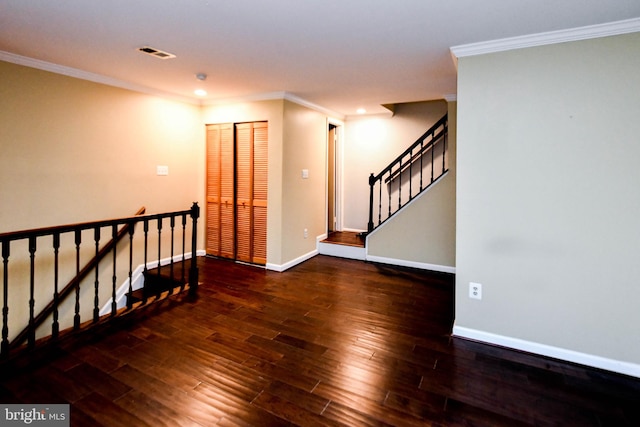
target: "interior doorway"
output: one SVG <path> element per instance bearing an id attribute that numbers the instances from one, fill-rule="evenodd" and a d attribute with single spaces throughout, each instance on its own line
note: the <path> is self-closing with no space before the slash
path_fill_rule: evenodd
<path id="1" fill-rule="evenodd" d="M 342 230 L 341 217 L 341 155 L 342 149 L 341 145 L 342 135 L 342 123 L 330 120 L 328 121 L 327 143 L 327 213 L 326 217 L 327 225 L 327 234 Z"/>

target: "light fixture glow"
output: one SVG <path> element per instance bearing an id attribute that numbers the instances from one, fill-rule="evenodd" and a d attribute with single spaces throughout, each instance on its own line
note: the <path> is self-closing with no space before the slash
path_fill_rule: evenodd
<path id="1" fill-rule="evenodd" d="M 194 92 L 197 96 L 201 96 L 202 97 L 207 95 L 207 92 L 203 89 L 196 89 Z"/>
<path id="2" fill-rule="evenodd" d="M 357 114 L 364 114 L 366 113 L 366 109 L 362 108 L 360 108 L 356 110 Z"/>

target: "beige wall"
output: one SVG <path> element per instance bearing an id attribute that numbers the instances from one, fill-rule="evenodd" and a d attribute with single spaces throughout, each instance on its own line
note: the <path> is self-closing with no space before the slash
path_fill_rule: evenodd
<path id="1" fill-rule="evenodd" d="M 133 215 L 142 206 L 147 207 L 147 214 L 188 209 L 194 201 L 201 202 L 204 187 L 202 155 L 204 148 L 204 133 L 199 106 L 171 101 L 4 62 L 0 64 L 0 232 Z M 28 253 L 23 244 L 12 245 L 10 260 L 10 336 L 18 332 L 20 324 L 25 322 L 28 305 Z M 36 309 L 50 301 L 52 293 L 52 253 L 50 239 L 38 239 Z M 63 236 L 63 242 L 70 243 L 61 250 L 60 286 L 64 285 L 74 274 L 75 262 L 74 242 Z M 100 306 L 110 298 L 111 272 L 103 271 L 100 279 L 101 284 Z M 84 233 L 83 238 L 82 265 L 94 254 L 92 233 Z M 119 251 L 118 286 L 127 278 L 128 255 Z M 90 291 L 83 291 L 83 322 L 91 313 L 93 297 Z M 169 176 L 156 176 L 156 165 L 168 165 Z M 74 311 L 71 303 L 63 308 L 61 317 Z M 162 257 L 169 256 L 170 245 L 164 244 Z M 144 261 L 136 254 L 133 268 Z M 104 229 L 101 244 L 110 238 Z M 153 232 L 149 240 L 157 240 Z"/>
<path id="2" fill-rule="evenodd" d="M 0 145 L 2 152 L 0 159 L 0 232 L 42 226 L 131 215 L 141 206 L 146 206 L 149 213 L 188 209 L 192 202 L 202 200 L 202 170 L 198 160 L 203 149 L 204 134 L 198 106 L 180 103 L 8 63 L 0 62 Z M 169 165 L 169 176 L 156 176 L 156 165 Z"/>
<path id="3" fill-rule="evenodd" d="M 449 171 L 443 178 L 404 209 L 395 215 L 381 227 L 373 232 L 367 239 L 367 256 L 382 257 L 388 262 L 392 261 L 420 265 L 425 268 L 437 269 L 442 271 L 453 272 L 455 268 L 456 160 L 456 102 L 450 102 L 448 106 L 448 125 L 449 133 L 447 154 Z"/>
<path id="4" fill-rule="evenodd" d="M 394 116 L 366 116 L 351 118 L 345 122 L 345 142 L 343 152 L 344 159 L 343 184 L 344 188 L 343 228 L 355 230 L 366 230 L 368 221 L 369 195 L 368 179 L 371 173 L 377 173 L 385 167 L 421 136 L 439 119 L 447 112 L 447 103 L 442 100 L 397 105 Z"/>
<path id="5" fill-rule="evenodd" d="M 616 368 L 618 361 L 640 376 L 640 347 L 637 342 L 640 320 L 637 295 L 640 288 L 640 197 L 639 184 L 640 130 L 640 33 L 460 58 L 458 82 L 458 156 L 456 328 L 463 333 L 557 353 L 561 357 L 576 357 L 580 361 L 603 363 L 606 368 Z M 468 299 L 468 286 L 471 281 L 483 284 L 483 300 Z"/>
<path id="6" fill-rule="evenodd" d="M 326 233 L 326 196 L 327 174 L 326 170 L 328 127 L 326 116 L 308 108 L 285 100 L 284 121 L 283 180 L 283 211 L 282 220 L 283 262 L 289 262 L 316 250 L 316 237 Z M 302 169 L 308 170 L 309 176 L 306 180 L 302 178 Z M 307 238 L 304 237 L 304 229 L 307 229 Z"/>
<path id="7" fill-rule="evenodd" d="M 327 116 L 292 102 L 283 100 L 264 101 L 207 106 L 203 108 L 203 119 L 205 123 L 214 123 L 260 121 L 265 120 L 269 122 L 269 155 L 267 265 L 272 268 L 278 269 L 316 249 L 316 236 L 325 233 Z M 302 169 L 309 169 L 309 179 L 302 179 L 301 173 Z M 307 231 L 307 238 L 303 237 L 305 227 Z"/>

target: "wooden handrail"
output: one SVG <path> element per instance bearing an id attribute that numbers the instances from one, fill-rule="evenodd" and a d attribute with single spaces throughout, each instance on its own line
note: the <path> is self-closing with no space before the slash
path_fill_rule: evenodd
<path id="1" fill-rule="evenodd" d="M 55 306 L 61 304 L 72 292 L 76 287 L 95 267 L 129 231 L 131 224 L 124 224 L 122 228 L 118 231 L 116 238 L 109 241 L 103 247 L 80 271 L 58 294 L 58 301 L 53 300 L 49 302 L 33 320 L 33 325 L 29 325 L 22 330 L 11 342 L 10 348 L 16 348 L 23 344 L 25 340 L 29 337 L 30 332 L 38 328 L 48 316 L 52 314 Z M 46 235 L 51 233 L 50 229 L 44 228 L 31 231 L 42 232 Z M 146 212 L 146 207 L 141 207 L 134 215 L 139 216 Z M 54 328 L 52 336 L 57 337 L 58 329 Z M 54 231 L 54 233 L 59 233 L 62 231 Z M 59 228 L 66 229 L 66 226 Z M 14 234 L 19 235 L 19 233 Z"/>

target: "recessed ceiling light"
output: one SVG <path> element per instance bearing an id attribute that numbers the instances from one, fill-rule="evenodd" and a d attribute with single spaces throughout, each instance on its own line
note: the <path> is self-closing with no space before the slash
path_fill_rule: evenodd
<path id="1" fill-rule="evenodd" d="M 366 113 L 366 109 L 362 108 L 360 108 L 356 110 L 357 114 L 364 114 Z"/>
<path id="2" fill-rule="evenodd" d="M 202 97 L 207 95 L 207 92 L 203 89 L 198 89 L 193 92 L 198 96 L 200 96 Z"/>

